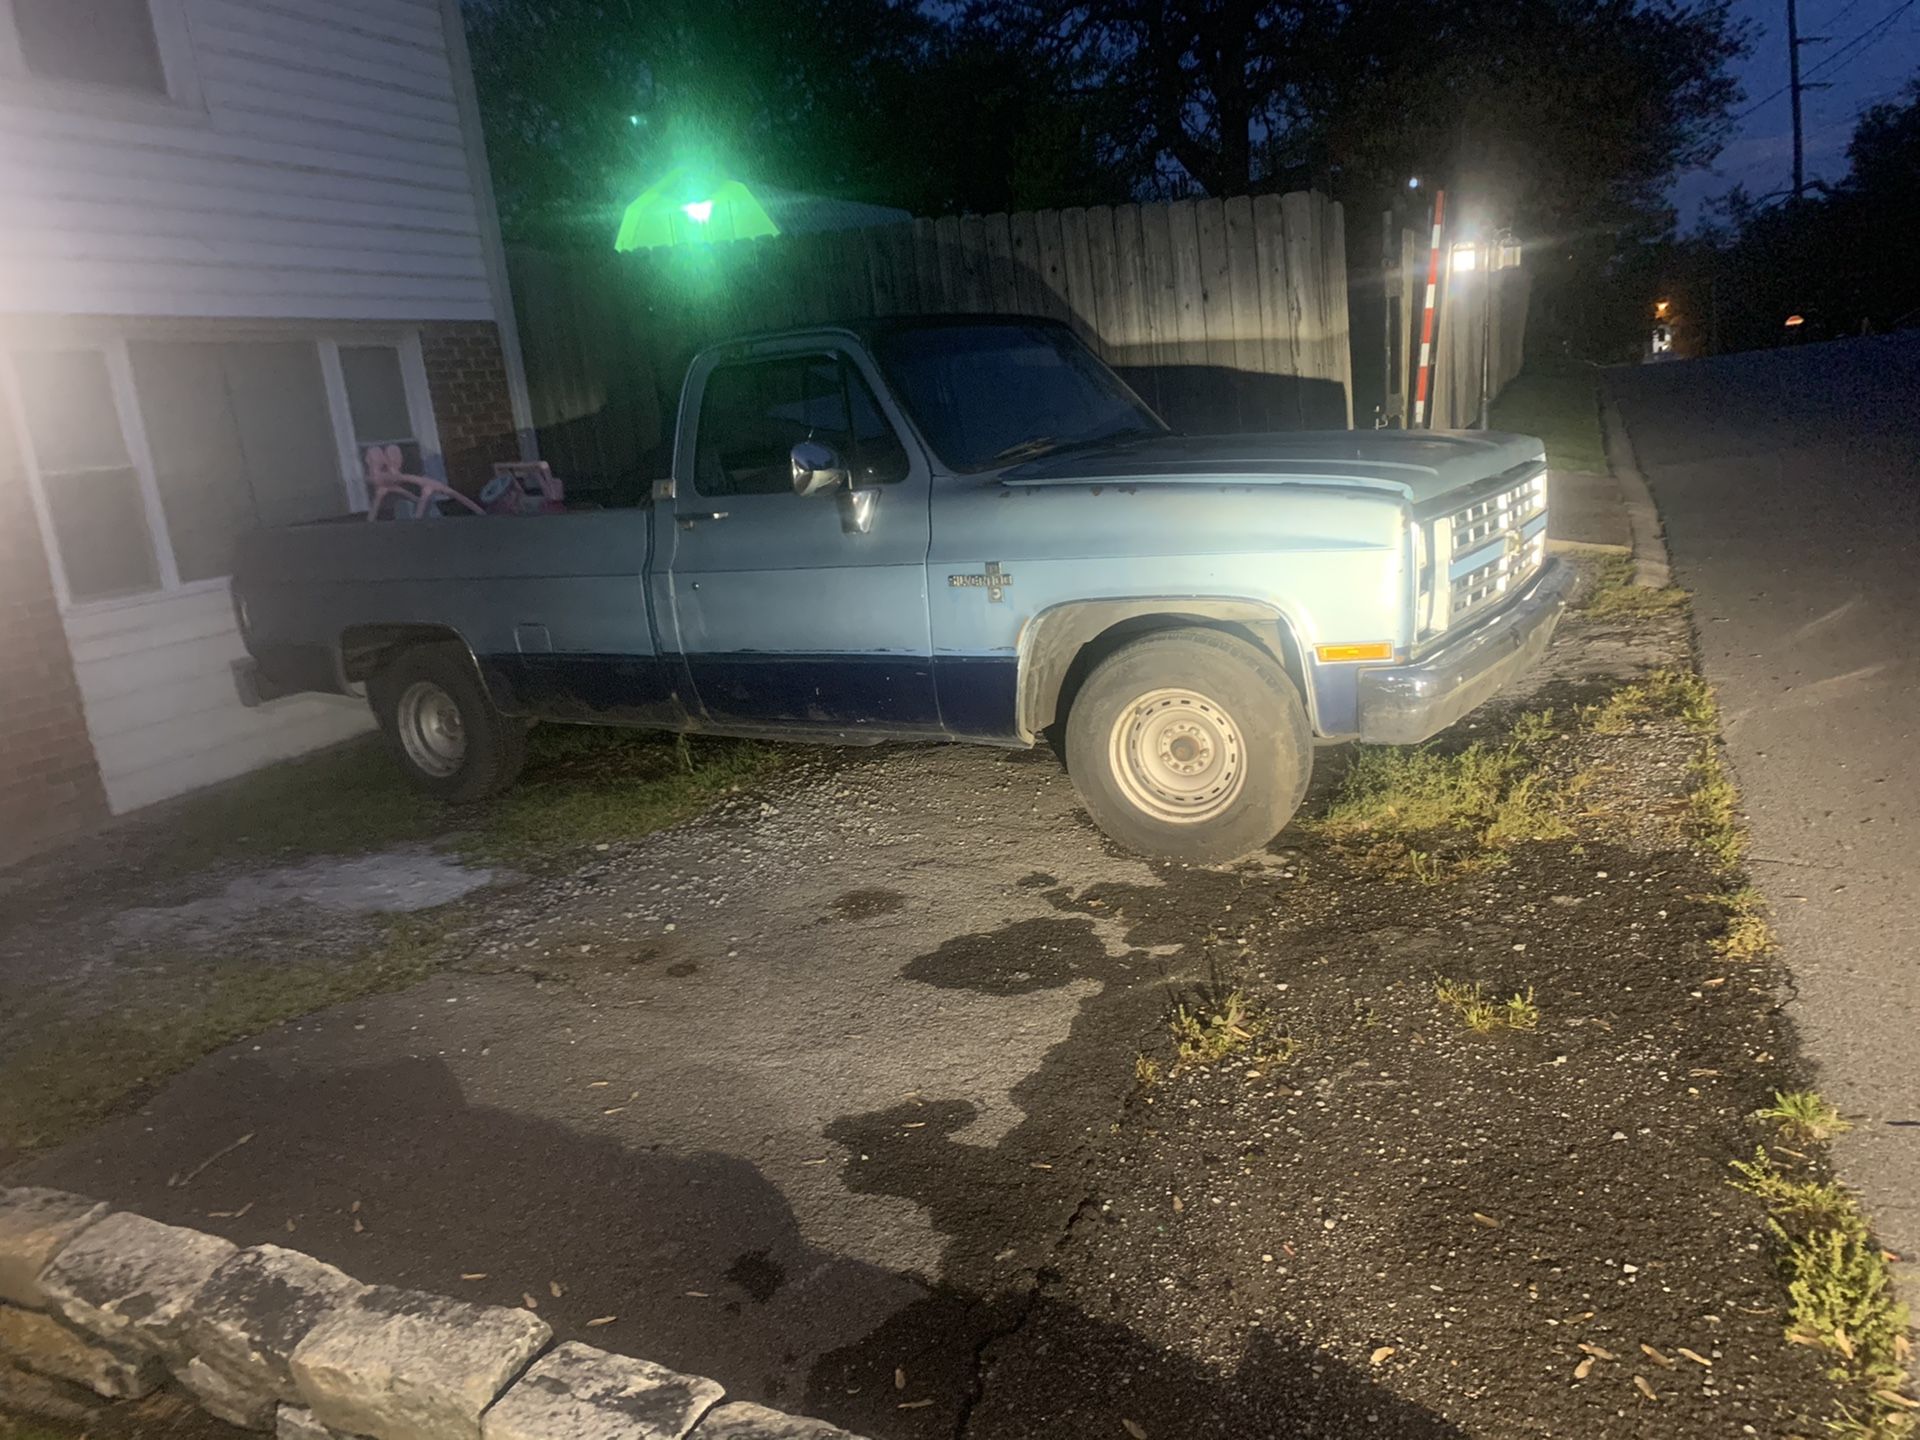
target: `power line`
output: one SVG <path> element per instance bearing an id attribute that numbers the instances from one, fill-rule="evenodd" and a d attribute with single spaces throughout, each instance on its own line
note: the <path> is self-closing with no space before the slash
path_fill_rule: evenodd
<path id="1" fill-rule="evenodd" d="M 1920 0 L 1904 0 L 1901 4 L 1827 56 L 1809 71 L 1807 77 L 1799 82 L 1803 87 L 1808 79 L 1827 70 L 1850 51 L 1874 38 L 1894 20 Z M 1737 124 L 1795 88 L 1794 82 L 1790 81 L 1740 112 L 1732 120 Z M 1860 1 L 1854 1 L 1841 12 L 1842 17 Z"/>
<path id="2" fill-rule="evenodd" d="M 1809 77 L 1828 71 L 1850 52 L 1876 38 L 1892 25 L 1893 21 L 1920 0 L 1904 0 L 1879 21 L 1856 37 L 1828 55 L 1808 72 Z"/>

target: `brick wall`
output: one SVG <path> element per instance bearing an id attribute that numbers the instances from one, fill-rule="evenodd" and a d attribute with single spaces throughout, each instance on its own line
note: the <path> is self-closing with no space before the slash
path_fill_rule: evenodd
<path id="1" fill-rule="evenodd" d="M 436 322 L 421 326 L 422 351 L 435 417 L 451 484 L 471 494 L 490 477 L 493 462 L 519 459 L 504 361 L 497 327 L 492 322 Z"/>
<path id="2" fill-rule="evenodd" d="M 66 640 L 18 450 L 4 408 L 0 406 L 0 866 L 99 823 L 107 817 L 106 802 L 85 725 Z"/>

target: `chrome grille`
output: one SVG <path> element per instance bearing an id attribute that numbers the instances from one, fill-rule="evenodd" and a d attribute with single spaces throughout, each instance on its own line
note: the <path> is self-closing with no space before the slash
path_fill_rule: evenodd
<path id="1" fill-rule="evenodd" d="M 1442 569 L 1444 599 L 1430 611 L 1438 629 L 1451 628 L 1530 579 L 1545 561 L 1546 476 L 1544 470 L 1482 496 L 1441 518 L 1435 523 L 1434 551 L 1445 559 Z M 1478 555 L 1482 558 L 1468 570 L 1453 573 L 1461 562 Z"/>

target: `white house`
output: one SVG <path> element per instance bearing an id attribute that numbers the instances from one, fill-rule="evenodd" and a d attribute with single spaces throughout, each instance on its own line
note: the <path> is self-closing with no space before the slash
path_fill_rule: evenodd
<path id="1" fill-rule="evenodd" d="M 248 526 L 332 516 L 364 504 L 358 455 L 369 442 L 400 442 L 428 471 L 467 480 L 517 453 L 530 424 L 457 0 L 0 0 L 0 861 L 88 824 L 353 734 L 370 723 L 362 706 L 312 697 L 243 709 L 228 672 L 241 653 L 224 578 L 235 536 Z"/>

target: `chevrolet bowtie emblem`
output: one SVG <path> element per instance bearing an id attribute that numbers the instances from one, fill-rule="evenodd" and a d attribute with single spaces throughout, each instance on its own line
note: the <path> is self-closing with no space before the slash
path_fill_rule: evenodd
<path id="1" fill-rule="evenodd" d="M 990 603 L 1002 602 L 1004 588 L 1012 583 L 1013 576 L 1003 572 L 998 562 L 986 562 L 983 573 L 949 574 L 949 588 L 985 589 Z"/>

